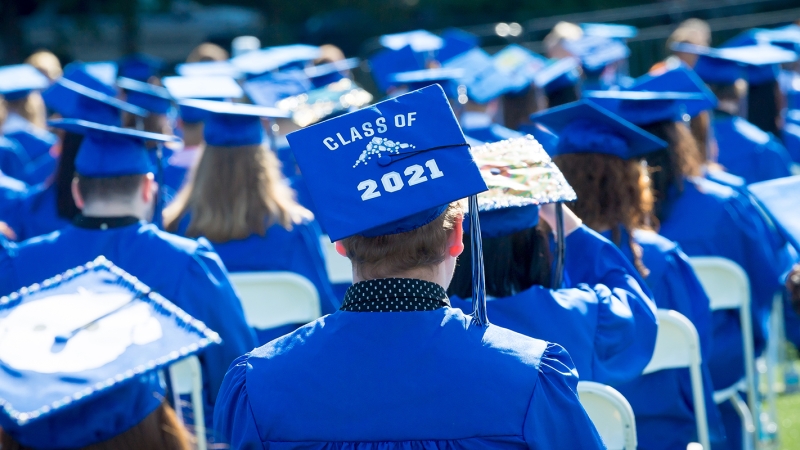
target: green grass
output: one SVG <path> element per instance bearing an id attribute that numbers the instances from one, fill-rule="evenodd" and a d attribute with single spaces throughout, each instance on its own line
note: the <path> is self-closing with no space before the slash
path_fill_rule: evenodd
<path id="1" fill-rule="evenodd" d="M 780 446 L 780 450 L 800 450 L 800 393 L 793 393 L 795 394 L 782 395 L 777 398 L 777 406 Z"/>

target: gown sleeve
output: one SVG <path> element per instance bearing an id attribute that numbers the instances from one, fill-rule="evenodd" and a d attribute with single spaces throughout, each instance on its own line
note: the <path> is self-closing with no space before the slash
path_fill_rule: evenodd
<path id="1" fill-rule="evenodd" d="M 580 449 L 585 450 L 606 448 L 603 443 L 593 424 L 580 403 L 577 393 L 578 375 L 571 358 L 564 348 L 556 344 L 549 344 L 541 359 L 539 370 L 539 378 L 530 401 L 524 424 L 523 435 L 529 449 Z"/>
<path id="2" fill-rule="evenodd" d="M 226 370 L 236 358 L 252 350 L 256 345 L 255 333 L 245 320 L 241 303 L 228 279 L 227 274 L 217 254 L 212 251 L 210 245 L 204 238 L 199 238 L 199 248 L 192 255 L 193 260 L 176 285 L 181 287 L 177 290 L 177 295 L 182 298 L 181 305 L 191 305 L 197 313 L 196 317 L 206 318 L 205 324 L 220 335 L 223 344 L 207 348 L 200 356 L 204 369 L 204 388 L 209 406 L 213 405 Z M 194 315 L 188 308 L 187 313 Z"/>
<path id="3" fill-rule="evenodd" d="M 224 442 L 229 443 L 232 449 L 259 449 L 263 447 L 260 439 L 255 420 L 250 407 L 249 397 L 246 384 L 246 378 L 249 354 L 246 354 L 237 358 L 233 363 L 225 376 L 219 393 L 218 400 L 214 413 L 214 430 L 221 435 Z"/>
<path id="4" fill-rule="evenodd" d="M 614 244 L 583 226 L 569 237 L 567 258 L 573 260 L 568 269 L 574 269 L 570 274 L 572 281 L 582 283 L 581 288 L 593 291 L 598 301 L 597 317 L 592 364 L 593 381 L 613 385 L 631 380 L 639 375 L 649 362 L 654 350 L 658 326 L 655 311 L 656 307 L 649 289 L 624 256 Z"/>
<path id="5" fill-rule="evenodd" d="M 290 270 L 307 278 L 314 284 L 320 297 L 321 309 L 323 315 L 335 312 L 341 305 L 335 296 L 328 276 L 320 240 L 321 232 L 315 220 L 295 226 L 298 242 L 292 248 Z"/>

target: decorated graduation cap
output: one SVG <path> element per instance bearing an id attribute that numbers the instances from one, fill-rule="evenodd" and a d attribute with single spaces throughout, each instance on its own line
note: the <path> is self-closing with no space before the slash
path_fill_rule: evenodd
<path id="1" fill-rule="evenodd" d="M 700 55 L 694 69 L 704 82 L 718 84 L 733 84 L 739 79 L 744 79 L 753 84 L 758 84 L 775 79 L 781 63 L 793 62 L 799 58 L 797 53 L 772 45 L 757 45 L 723 48 L 712 48 L 686 43 L 674 43 L 671 49 L 675 51 Z"/>
<path id="2" fill-rule="evenodd" d="M 628 25 L 599 23 L 581 23 L 580 26 L 585 36 L 599 37 L 604 38 L 629 39 L 638 36 L 638 31 L 636 27 Z"/>
<path id="3" fill-rule="evenodd" d="M 559 137 L 557 148 L 550 150 L 552 155 L 575 153 L 601 153 L 628 159 L 667 147 L 667 143 L 615 114 L 595 104 L 590 100 L 582 100 L 532 114 L 531 120 L 546 127 Z"/>
<path id="4" fill-rule="evenodd" d="M 75 160 L 76 171 L 83 176 L 100 178 L 144 174 L 154 172 L 155 168 L 146 148 L 145 142 L 180 142 L 178 137 L 101 124 L 75 119 L 62 119 L 47 122 L 50 126 L 71 132 L 84 135 Z"/>
<path id="5" fill-rule="evenodd" d="M 748 185 L 748 189 L 767 212 L 784 237 L 796 250 L 800 253 L 800 210 L 796 202 L 800 197 L 800 176 L 784 177 Z"/>
<path id="6" fill-rule="evenodd" d="M 338 81 L 310 91 L 284 98 L 275 103 L 275 107 L 289 113 L 293 122 L 302 127 L 342 114 L 369 104 L 374 97 L 367 91 L 348 78 L 343 78 Z"/>
<path id="7" fill-rule="evenodd" d="M 147 82 L 150 77 L 157 76 L 166 65 L 162 59 L 142 53 L 135 53 L 124 57 L 118 61 L 118 76 L 136 80 L 142 82 Z"/>
<path id="8" fill-rule="evenodd" d="M 45 89 L 50 86 L 50 82 L 48 78 L 32 65 L 26 64 L 15 65 L 0 67 L 0 93 L 7 101 L 12 101 L 24 98 L 33 91 Z"/>
<path id="9" fill-rule="evenodd" d="M 264 128 L 261 122 L 261 118 L 288 118 L 289 114 L 276 108 L 237 103 L 203 100 L 181 100 L 180 105 L 203 110 L 207 112 L 204 122 L 204 139 L 207 145 L 232 147 L 261 144 L 264 140 Z"/>
<path id="10" fill-rule="evenodd" d="M 407 232 L 426 225 L 442 214 L 451 202 L 470 196 L 470 209 L 477 211 L 476 194 L 485 190 L 486 186 L 471 156 L 468 145 L 441 87 L 434 85 L 396 97 L 288 134 L 287 139 L 305 179 L 314 204 L 320 206 L 315 214 L 333 242 L 355 235 L 371 237 Z M 472 253 L 480 260 L 473 260 L 474 293 L 484 293 L 482 262 L 479 233 L 480 227 L 475 215 L 472 229 L 478 233 L 472 240 L 479 248 Z M 486 323 L 485 298 L 478 295 L 475 318 L 480 323 Z"/>
<path id="11" fill-rule="evenodd" d="M 271 71 L 277 70 L 293 66 L 301 67 L 307 63 L 321 57 L 321 50 L 316 46 L 301 44 L 294 44 L 261 49 L 245 53 L 235 57 L 230 60 L 231 64 L 245 74 L 255 76 Z"/>
<path id="12" fill-rule="evenodd" d="M 0 404 L 0 427 L 24 447 L 47 449 L 80 448 L 108 440 L 137 425 L 162 403 L 164 394 L 156 372 L 221 340 L 217 334 L 133 277 L 100 256 L 94 261 L 0 298 L 0 325 L 4 338 L 0 343 Z"/>
<path id="13" fill-rule="evenodd" d="M 485 103 L 506 93 L 518 93 L 528 88 L 532 81 L 534 74 L 547 64 L 545 59 L 516 44 L 512 44 L 506 47 L 491 57 L 487 55 L 488 61 L 483 61 L 473 56 L 468 58 L 470 54 L 484 51 L 476 48 L 465 54 L 452 60 L 447 64 L 451 67 L 455 63 L 472 73 L 465 82 L 470 99 L 478 103 Z"/>
<path id="14" fill-rule="evenodd" d="M 126 101 L 150 112 L 150 113 L 163 115 L 168 113 L 172 106 L 172 98 L 166 88 L 148 83 L 139 81 L 135 79 L 121 77 L 117 81 L 117 85 L 122 89 L 126 91 Z"/>
<path id="15" fill-rule="evenodd" d="M 637 125 L 645 125 L 665 121 L 687 121 L 699 112 L 713 108 L 716 103 L 715 98 L 710 99 L 702 93 L 696 92 L 675 92 L 634 90 L 618 91 L 611 90 L 607 91 L 585 91 L 584 96 L 608 110 Z"/>
<path id="16" fill-rule="evenodd" d="M 118 99 L 105 93 L 89 88 L 66 77 L 58 80 L 48 89 L 42 93 L 46 105 L 59 113 L 64 117 L 83 120 L 117 126 L 121 125 L 121 110 L 144 118 L 147 114 L 147 110 Z"/>
<path id="17" fill-rule="evenodd" d="M 392 83 L 396 86 L 404 86 L 410 91 L 417 90 L 435 84 L 440 84 L 449 98 L 458 98 L 458 89 L 460 85 L 459 80 L 463 78 L 465 74 L 465 70 L 458 68 L 432 68 L 398 73 L 391 76 Z"/>
<path id="18" fill-rule="evenodd" d="M 559 90 L 569 87 L 575 86 L 580 80 L 580 64 L 577 59 L 568 57 L 552 61 L 533 75 L 533 83 L 547 94 L 551 94 Z"/>
<path id="19" fill-rule="evenodd" d="M 560 171 L 539 143 L 530 135 L 487 144 L 472 149 L 472 153 L 489 190 L 478 195 L 478 203 L 482 238 L 489 238 L 505 236 L 536 226 L 539 220 L 539 206 L 548 203 L 562 203 L 576 200 L 577 196 Z M 559 247 L 553 286 L 561 286 L 563 268 L 564 242 L 563 220 L 560 204 L 557 213 L 557 240 Z"/>

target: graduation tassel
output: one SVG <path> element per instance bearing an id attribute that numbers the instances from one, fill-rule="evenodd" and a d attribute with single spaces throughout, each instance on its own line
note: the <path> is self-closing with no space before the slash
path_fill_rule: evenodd
<path id="1" fill-rule="evenodd" d="M 559 202 L 555 204 L 556 218 L 556 261 L 555 270 L 552 276 L 551 289 L 558 289 L 562 288 L 563 280 L 563 275 L 565 260 L 565 239 L 563 211 L 563 204 Z"/>
<path id="2" fill-rule="evenodd" d="M 477 195 L 473 195 L 469 197 L 469 208 L 468 212 L 470 221 L 471 245 L 471 252 L 472 276 L 473 284 L 472 286 L 473 322 L 479 326 L 488 326 L 489 324 L 487 313 L 487 309 L 485 287 L 485 279 L 481 232 L 479 220 L 478 201 Z"/>

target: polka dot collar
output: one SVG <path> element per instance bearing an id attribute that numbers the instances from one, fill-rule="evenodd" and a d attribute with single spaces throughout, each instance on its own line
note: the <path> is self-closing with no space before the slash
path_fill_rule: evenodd
<path id="1" fill-rule="evenodd" d="M 348 288 L 345 298 L 340 310 L 352 312 L 399 312 L 430 311 L 444 307 L 449 306 L 449 301 L 444 288 L 438 284 L 422 280 L 405 278 L 385 278 L 359 282 Z"/>

